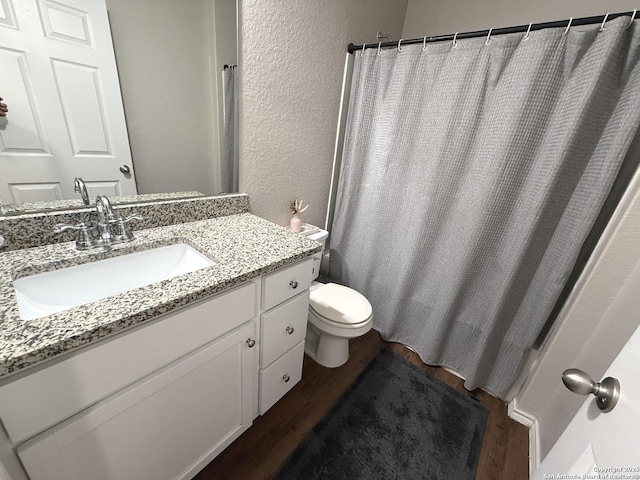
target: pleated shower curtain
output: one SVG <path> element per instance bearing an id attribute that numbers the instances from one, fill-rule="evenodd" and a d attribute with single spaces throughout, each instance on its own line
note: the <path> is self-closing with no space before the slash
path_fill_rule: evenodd
<path id="1" fill-rule="evenodd" d="M 523 35 L 471 39 L 449 43 L 419 44 L 378 52 L 374 49 L 356 53 L 343 157 L 331 241 L 330 273 L 369 298 L 373 306 L 374 325 L 385 339 L 411 346 L 427 364 L 446 366 L 464 376 L 466 389 L 481 387 L 505 399 L 565 283 L 581 248 L 609 191 L 640 122 L 640 36 L 637 24 L 628 28 L 630 18 L 620 17 L 607 23 L 603 31 L 542 30 Z"/>
<path id="2" fill-rule="evenodd" d="M 238 191 L 239 179 L 238 169 L 239 161 L 238 134 L 238 119 L 237 77 L 236 66 L 230 66 L 226 65 L 223 71 L 223 88 L 224 122 L 223 157 L 221 161 L 221 184 L 222 192 L 229 193 Z"/>

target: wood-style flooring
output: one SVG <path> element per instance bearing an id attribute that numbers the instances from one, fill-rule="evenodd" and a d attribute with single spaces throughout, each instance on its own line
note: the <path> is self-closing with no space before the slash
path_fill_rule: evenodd
<path id="1" fill-rule="evenodd" d="M 469 392 L 465 390 L 461 379 L 441 368 L 424 365 L 415 353 L 400 345 L 383 341 L 376 331 L 372 330 L 367 334 L 350 342 L 350 361 L 336 369 L 323 368 L 305 356 L 302 381 L 264 415 L 257 418 L 249 429 L 197 475 L 194 480 L 236 480 L 269 479 L 307 434 L 338 399 L 380 349 L 384 345 L 425 370 L 434 377 L 467 395 L 473 395 L 488 409 L 489 414 L 476 476 L 476 480 L 528 480 L 528 430 L 507 416 L 507 406 L 500 400 L 480 390 Z"/>

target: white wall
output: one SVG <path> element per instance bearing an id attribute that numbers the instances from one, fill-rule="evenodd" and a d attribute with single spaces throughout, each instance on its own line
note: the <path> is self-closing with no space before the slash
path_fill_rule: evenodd
<path id="1" fill-rule="evenodd" d="M 240 30 L 241 34 L 240 63 L 240 190 L 248 193 L 252 212 L 276 223 L 287 224 L 289 220 L 288 205 L 291 198 L 298 197 L 312 206 L 302 215 L 304 221 L 318 225 L 324 224 L 330 182 L 346 48 L 349 43 L 375 42 L 378 29 L 398 38 L 404 21 L 406 0 L 377 0 L 323 1 L 305 0 L 285 2 L 278 0 L 241 0 Z"/>
<path id="2" fill-rule="evenodd" d="M 606 316 L 606 312 L 635 265 L 640 259 L 637 244 L 640 233 L 640 181 L 628 191 L 628 203 L 617 212 L 620 220 L 615 230 L 610 229 L 596 251 L 600 255 L 591 261 L 588 274 L 583 276 L 576 287 L 573 295 L 558 318 L 552 334 L 514 403 L 519 413 L 537 420 L 538 455 L 543 459 L 584 399 L 566 390 L 560 380 L 562 370 L 573 367 L 583 368 L 598 379 L 640 320 L 636 318 L 611 319 Z M 604 3 L 593 0 L 569 0 L 561 2 L 549 0 L 460 0 L 453 2 L 410 0 L 403 32 L 403 38 L 417 38 L 427 35 L 436 35 L 556 20 L 632 10 L 638 6 L 636 1 L 617 0 Z M 604 330 L 607 334 L 598 338 L 591 337 L 593 332 Z M 599 349 L 594 346 L 601 341 Z"/>
<path id="3" fill-rule="evenodd" d="M 219 158 L 217 139 L 216 89 L 211 74 L 212 53 L 210 39 L 213 21 L 212 0 L 190 0 L 186 2 L 171 0 L 106 0 L 117 61 L 134 165 L 140 194 L 184 190 L 196 190 L 206 193 L 218 193 L 220 188 L 213 167 Z"/>

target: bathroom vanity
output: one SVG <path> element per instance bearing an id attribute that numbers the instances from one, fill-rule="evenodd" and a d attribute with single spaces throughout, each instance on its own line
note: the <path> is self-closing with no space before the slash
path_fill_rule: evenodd
<path id="1" fill-rule="evenodd" d="M 134 241 L 102 253 L 78 252 L 70 242 L 0 254 L 0 290 L 2 294 L 0 336 L 0 415 L 8 441 L 31 480 L 142 479 L 190 479 L 253 423 L 253 418 L 267 411 L 301 379 L 310 285 L 314 266 L 313 254 L 321 250 L 319 244 L 247 213 L 138 231 Z M 143 250 L 182 241 L 216 262 L 213 266 L 33 320 L 20 319 L 11 282 L 21 276 Z"/>

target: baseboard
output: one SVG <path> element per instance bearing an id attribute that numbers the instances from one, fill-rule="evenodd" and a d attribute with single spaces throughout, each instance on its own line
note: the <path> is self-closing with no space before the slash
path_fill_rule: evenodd
<path id="1" fill-rule="evenodd" d="M 533 474 L 538 468 L 540 464 L 539 434 L 538 433 L 538 421 L 534 416 L 525 411 L 518 409 L 516 397 L 508 405 L 508 416 L 514 420 L 528 428 L 529 432 L 529 475 L 531 479 Z"/>

